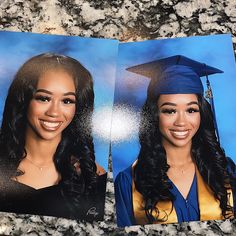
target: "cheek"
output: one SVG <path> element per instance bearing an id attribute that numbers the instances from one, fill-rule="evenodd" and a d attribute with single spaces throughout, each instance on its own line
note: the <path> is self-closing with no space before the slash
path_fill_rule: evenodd
<path id="1" fill-rule="evenodd" d="M 27 114 L 28 120 L 32 120 L 34 116 L 35 116 L 39 113 L 38 110 L 37 105 L 36 107 L 33 101 L 31 101 L 28 108 Z"/>
<path id="2" fill-rule="evenodd" d="M 169 125 L 170 127 L 172 123 L 173 125 L 173 121 L 171 117 L 168 117 L 162 114 L 160 114 L 159 119 L 159 129 L 162 130 L 169 127 Z"/>
<path id="3" fill-rule="evenodd" d="M 35 117 L 42 115 L 45 111 L 45 107 L 40 105 L 33 100 L 32 100 L 29 105 L 27 115 L 28 119 L 33 119 Z"/>
<path id="4" fill-rule="evenodd" d="M 199 129 L 201 120 L 200 114 L 196 114 L 196 116 L 192 117 L 190 122 L 192 125 L 196 130 L 197 131 Z"/>
<path id="5" fill-rule="evenodd" d="M 70 107 L 64 110 L 64 116 L 66 117 L 67 121 L 70 121 L 68 122 L 72 121 L 73 117 L 74 119 L 75 113 L 75 109 L 76 111 L 75 106 L 71 107 Z"/>
<path id="6" fill-rule="evenodd" d="M 170 126 L 171 121 L 167 118 L 169 117 L 166 117 L 162 114 L 160 114 L 159 119 L 159 129 L 160 133 L 164 136 L 166 136 L 167 131 Z"/>

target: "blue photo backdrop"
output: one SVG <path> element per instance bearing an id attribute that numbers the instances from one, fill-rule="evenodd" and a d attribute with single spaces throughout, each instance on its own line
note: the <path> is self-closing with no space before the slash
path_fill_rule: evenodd
<path id="1" fill-rule="evenodd" d="M 216 74 L 209 77 L 213 91 L 214 97 L 216 116 L 219 132 L 221 144 L 225 151 L 227 156 L 229 156 L 236 162 L 236 150 L 235 146 L 236 140 L 236 128 L 235 124 L 236 118 L 236 100 L 235 96 L 236 88 L 236 68 L 231 35 L 225 34 L 226 35 L 203 36 L 158 40 L 154 40 L 132 43 L 124 43 L 119 45 L 119 49 L 117 66 L 115 92 L 115 106 L 132 108 L 139 118 L 139 113 L 145 101 L 147 87 L 149 83 L 149 79 L 127 71 L 126 68 L 136 65 L 156 60 L 167 57 L 181 54 L 182 55 L 217 68 L 225 72 L 222 74 Z M 130 135 L 129 139 L 113 140 L 112 147 L 112 157 L 114 178 L 121 171 L 129 166 L 136 160 L 140 148 L 138 138 L 138 129 L 133 129 L 135 134 Z M 129 119 L 126 121 L 133 125 L 133 124 Z M 203 78 L 203 83 L 205 87 L 205 78 Z"/>

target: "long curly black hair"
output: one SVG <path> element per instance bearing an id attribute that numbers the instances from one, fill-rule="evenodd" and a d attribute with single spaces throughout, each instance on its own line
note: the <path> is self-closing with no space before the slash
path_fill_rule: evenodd
<path id="1" fill-rule="evenodd" d="M 145 212 L 149 223 L 158 222 L 165 222 L 168 218 L 167 214 L 162 218 L 158 218 L 159 212 L 155 205 L 160 201 L 168 200 L 174 202 L 174 197 L 170 191 L 171 185 L 168 181 L 167 173 L 169 166 L 167 163 L 166 152 L 162 144 L 162 137 L 159 128 L 159 113 L 157 103 L 158 97 L 149 91 L 147 98 L 142 110 L 139 135 L 139 139 L 141 147 L 138 157 L 138 160 L 134 170 L 134 180 L 136 188 L 143 196 L 145 203 Z M 193 138 L 192 143 L 192 157 L 195 162 L 200 173 L 204 180 L 214 193 L 215 198 L 219 200 L 222 214 L 225 218 L 229 218 L 229 211 L 232 212 L 232 207 L 228 204 L 227 189 L 230 183 L 234 187 L 235 179 L 232 174 L 227 171 L 229 162 L 223 150 L 217 140 L 213 120 L 213 116 L 210 105 L 202 95 L 197 95 L 198 99 L 201 118 L 200 128 Z M 152 216 L 155 211 L 157 213 L 157 217 Z"/>
<path id="2" fill-rule="evenodd" d="M 61 69 L 68 73 L 73 78 L 76 89 L 76 110 L 74 118 L 67 128 L 63 131 L 61 140 L 54 155 L 54 164 L 61 177 L 60 183 L 62 187 L 62 193 L 65 198 L 71 198 L 75 200 L 69 204 L 72 211 L 77 214 L 75 206 L 81 204 L 81 197 L 87 196 L 94 193 L 97 180 L 93 139 L 91 133 L 91 117 L 94 107 L 94 99 L 93 82 L 92 77 L 89 71 L 75 59 L 67 56 L 45 53 L 33 57 L 23 64 L 16 74 L 14 79 L 9 89 L 5 104 L 1 129 L 0 134 L 0 166 L 7 180 L 19 174 L 17 168 L 22 160 L 27 154 L 25 148 L 25 141 L 27 121 L 27 112 L 29 104 L 36 90 L 38 81 L 40 77 L 45 71 L 53 69 Z M 76 170 L 74 163 L 78 162 L 80 166 L 80 171 Z"/>

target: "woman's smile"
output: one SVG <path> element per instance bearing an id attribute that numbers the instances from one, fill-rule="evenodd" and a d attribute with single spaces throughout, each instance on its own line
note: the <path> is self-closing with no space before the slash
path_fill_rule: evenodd
<path id="1" fill-rule="evenodd" d="M 184 130 L 180 131 L 176 130 L 170 130 L 171 133 L 173 137 L 177 138 L 178 139 L 183 139 L 187 138 L 190 133 L 190 131 L 188 130 Z"/>
<path id="2" fill-rule="evenodd" d="M 49 121 L 45 121 L 41 120 L 41 122 L 40 122 L 42 126 L 45 130 L 51 131 L 55 131 L 61 126 L 62 122 L 58 122 L 54 121 L 55 122 Z"/>

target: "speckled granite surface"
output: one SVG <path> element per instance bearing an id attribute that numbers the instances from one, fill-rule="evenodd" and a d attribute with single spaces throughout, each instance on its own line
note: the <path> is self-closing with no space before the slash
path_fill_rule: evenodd
<path id="1" fill-rule="evenodd" d="M 236 43 L 236 2 L 233 0 L 154 0 L 139 0 L 135 1 L 131 0 L 53 0 L 43 0 L 39 1 L 35 0 L 0 0 L 0 28 L 9 30 L 74 35 L 99 37 L 116 38 L 122 41 L 148 39 L 160 37 L 178 37 L 194 35 L 202 35 L 220 33 L 227 33 L 231 32 L 234 36 L 234 43 Z"/>
<path id="2" fill-rule="evenodd" d="M 89 37 L 99 37 L 114 38 L 124 41 L 130 41 L 169 37 L 177 37 L 197 35 L 204 35 L 220 33 L 231 33 L 234 44 L 234 48 L 236 53 L 236 0 L 137 0 L 40 0 L 0 0 L 0 29 L 5 30 L 70 35 L 77 35 Z M 107 186 L 106 213 L 104 222 L 99 222 L 92 225 L 88 223 L 79 223 L 73 220 L 59 219 L 51 217 L 43 217 L 0 213 L 0 235 L 117 235 L 219 235 L 236 235 L 236 220 L 228 221 L 197 222 L 169 225 L 151 225 L 143 227 L 139 226 L 122 229 L 117 228 L 115 223 L 114 194 L 112 179 L 112 173 L 109 173 L 109 180 Z"/>

